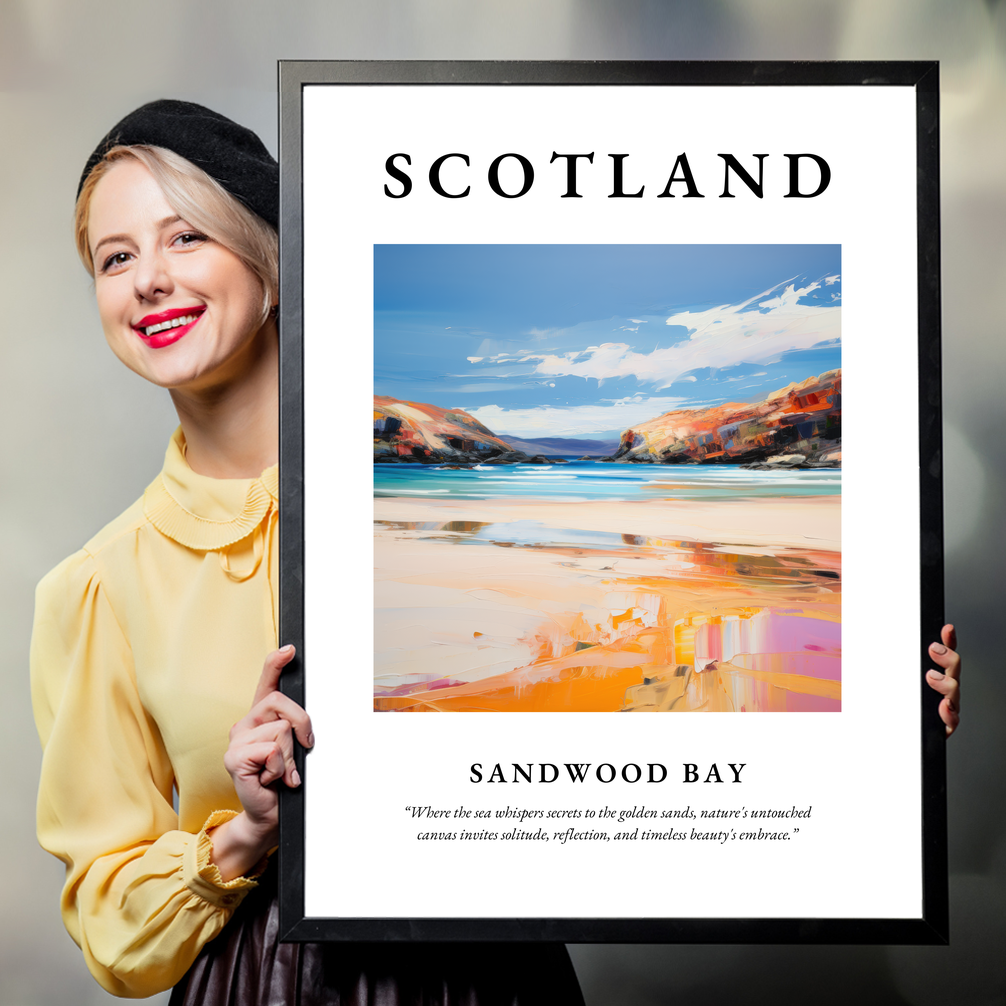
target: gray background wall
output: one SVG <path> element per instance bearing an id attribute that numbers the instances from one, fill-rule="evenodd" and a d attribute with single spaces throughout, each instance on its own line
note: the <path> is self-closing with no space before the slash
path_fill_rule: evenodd
<path id="1" fill-rule="evenodd" d="M 573 947 L 589 1006 L 784 1002 L 986 1004 L 1006 1002 L 1006 791 L 1003 730 L 1006 684 L 1001 670 L 1004 527 L 999 503 L 1003 482 L 1003 295 L 1006 285 L 1006 4 L 990 0 L 493 0 L 372 0 L 368 3 L 262 0 L 5 0 L 0 5 L 0 282 L 3 317 L 0 323 L 0 686 L 7 711 L 0 727 L 3 826 L 0 830 L 0 1006 L 100 1003 L 109 999 L 90 979 L 57 914 L 61 868 L 36 847 L 32 821 L 39 752 L 30 712 L 26 665 L 34 583 L 136 497 L 158 468 L 174 418 L 167 396 L 130 375 L 105 348 L 88 281 L 73 252 L 70 223 L 77 174 L 96 140 L 124 113 L 147 99 L 171 96 L 201 101 L 253 127 L 276 149 L 275 61 L 279 58 L 458 58 L 941 59 L 943 86 L 943 223 L 948 617 L 959 625 L 967 660 L 964 726 L 949 748 L 949 790 L 953 945 L 949 948 Z M 854 655 L 883 674 L 884 653 Z M 886 556 L 893 577 L 901 557 Z"/>

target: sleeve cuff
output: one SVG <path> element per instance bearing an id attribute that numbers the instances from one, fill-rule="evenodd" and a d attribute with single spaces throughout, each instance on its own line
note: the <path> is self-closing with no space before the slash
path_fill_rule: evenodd
<path id="1" fill-rule="evenodd" d="M 208 831 L 236 817 L 239 812 L 232 810 L 213 811 L 194 840 L 186 844 L 183 859 L 183 877 L 187 887 L 200 897 L 220 908 L 232 910 L 241 903 L 248 891 L 258 886 L 255 878 L 263 873 L 268 864 L 268 856 L 264 857 L 248 875 L 224 881 L 217 866 L 211 862 L 212 844 Z"/>

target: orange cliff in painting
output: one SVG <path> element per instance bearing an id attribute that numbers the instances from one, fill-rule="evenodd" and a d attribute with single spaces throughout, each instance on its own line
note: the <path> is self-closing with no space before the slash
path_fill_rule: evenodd
<path id="1" fill-rule="evenodd" d="M 772 392 L 764 401 L 749 404 L 731 403 L 704 409 L 681 409 L 668 412 L 624 431 L 614 460 L 620 462 L 757 464 L 789 459 L 790 463 L 834 467 L 841 464 L 841 370 L 833 370 Z"/>
<path id="2" fill-rule="evenodd" d="M 400 460 L 437 461 L 452 460 L 471 461 L 511 452 L 511 447 L 466 412 L 458 409 L 444 409 L 430 404 L 397 400 L 391 397 L 374 395 L 374 460 L 383 462 Z"/>

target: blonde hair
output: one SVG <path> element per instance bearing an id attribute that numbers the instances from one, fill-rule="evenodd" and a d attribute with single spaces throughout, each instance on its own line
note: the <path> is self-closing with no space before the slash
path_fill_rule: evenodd
<path id="1" fill-rule="evenodd" d="M 263 288 L 263 324 L 278 299 L 278 236 L 275 229 L 243 204 L 195 164 L 166 148 L 144 145 L 112 147 L 92 169 L 84 183 L 76 202 L 74 224 L 76 248 L 82 262 L 93 279 L 95 271 L 88 239 L 90 202 L 97 184 L 115 162 L 129 158 L 137 160 L 148 169 L 162 190 L 169 205 L 182 219 L 237 255 L 259 279 Z"/>

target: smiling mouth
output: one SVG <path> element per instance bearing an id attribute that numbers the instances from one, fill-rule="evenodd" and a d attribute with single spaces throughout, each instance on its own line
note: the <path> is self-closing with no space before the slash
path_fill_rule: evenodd
<path id="1" fill-rule="evenodd" d="M 192 314 L 186 315 L 141 329 L 142 334 L 148 338 L 157 333 L 192 323 L 198 316 L 197 312 Z"/>
<path id="2" fill-rule="evenodd" d="M 143 337 L 148 339 L 157 334 L 192 324 L 199 318 L 205 309 L 201 308 L 184 312 L 171 312 L 169 317 L 163 317 L 154 323 L 146 325 L 139 324 L 134 326 L 134 330 Z"/>

